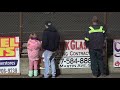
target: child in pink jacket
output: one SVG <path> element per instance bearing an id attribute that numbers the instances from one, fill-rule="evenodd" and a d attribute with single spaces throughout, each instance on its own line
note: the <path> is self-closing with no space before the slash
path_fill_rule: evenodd
<path id="1" fill-rule="evenodd" d="M 37 36 L 34 32 L 32 35 L 31 33 L 29 39 L 27 43 L 27 47 L 29 62 L 29 72 L 28 76 L 31 77 L 34 75 L 34 76 L 38 76 L 38 68 L 40 57 L 40 52 L 41 44 L 37 37 Z"/>

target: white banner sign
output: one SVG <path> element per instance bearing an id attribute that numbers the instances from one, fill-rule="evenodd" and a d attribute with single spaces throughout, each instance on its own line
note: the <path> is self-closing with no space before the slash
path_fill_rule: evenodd
<path id="1" fill-rule="evenodd" d="M 56 60 L 59 60 L 59 68 L 90 68 L 91 63 L 90 58 L 89 51 L 86 47 L 85 45 L 85 41 L 83 40 L 65 40 L 65 42 L 62 42 L 60 46 L 60 50 L 57 52 L 56 56 Z"/>
<path id="2" fill-rule="evenodd" d="M 15 74 L 20 74 L 20 64 L 19 49 L 19 37 L 0 37 L 0 75 L 3 74 L 11 75 L 13 74 L 17 75 Z"/>
<path id="3" fill-rule="evenodd" d="M 113 60 L 114 58 L 113 66 L 116 67 L 120 67 L 120 40 L 114 40 L 113 43 Z"/>

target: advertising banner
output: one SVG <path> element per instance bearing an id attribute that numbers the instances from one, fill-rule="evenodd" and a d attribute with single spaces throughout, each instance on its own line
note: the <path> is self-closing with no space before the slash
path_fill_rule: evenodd
<path id="1" fill-rule="evenodd" d="M 56 60 L 59 61 L 59 68 L 90 68 L 91 63 L 90 58 L 89 51 L 86 47 L 85 45 L 85 41 L 83 40 L 65 40 L 65 42 L 62 42 L 60 46 L 63 46 L 59 48 L 61 49 L 56 53 Z"/>
<path id="2" fill-rule="evenodd" d="M 15 75 L 13 74 L 18 75 L 20 74 L 20 62 L 19 47 L 19 37 L 0 37 L 0 75 Z"/>
<path id="3" fill-rule="evenodd" d="M 120 67 L 120 40 L 114 40 L 113 43 L 113 66 L 116 67 Z"/>

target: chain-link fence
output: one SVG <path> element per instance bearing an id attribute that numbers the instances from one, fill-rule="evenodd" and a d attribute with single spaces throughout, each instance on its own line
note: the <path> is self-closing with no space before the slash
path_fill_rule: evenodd
<path id="1" fill-rule="evenodd" d="M 23 13 L 23 21 L 24 27 L 23 31 L 24 33 L 23 35 L 25 39 L 24 39 L 25 41 L 28 37 L 28 35 L 29 33 L 27 32 L 37 32 L 39 35 L 41 39 L 42 33 L 42 32 L 44 29 L 44 23 L 47 21 L 52 21 L 54 26 L 55 26 L 58 31 L 59 31 L 62 38 L 67 40 L 72 39 L 82 39 L 83 37 L 83 33 L 85 29 L 87 29 L 90 23 L 91 19 L 94 15 L 98 16 L 103 23 L 104 17 L 104 13 L 102 12 L 96 13 L 98 12 L 62 12 L 46 13 L 40 13 L 33 12 L 29 13 Z"/>
<path id="2" fill-rule="evenodd" d="M 87 29 L 91 21 L 92 16 L 96 15 L 97 16 L 99 17 L 102 22 L 103 22 L 104 18 L 104 13 L 102 12 L 55 12 L 51 13 L 47 12 L 23 12 L 22 15 L 23 15 L 22 18 L 22 41 L 27 41 L 28 39 L 29 34 L 32 32 L 37 32 L 41 38 L 43 30 L 44 30 L 44 23 L 47 21 L 52 21 L 57 30 L 60 32 L 61 36 L 65 39 L 82 39 L 83 37 L 83 33 L 85 29 Z M 3 35 L 15 35 L 19 36 L 20 34 L 20 13 L 16 12 L 1 12 L 0 15 L 0 34 Z"/>
<path id="3" fill-rule="evenodd" d="M 15 36 L 13 35 L 18 36 L 19 36 L 19 13 L 15 12 L 0 12 L 0 35 L 5 36 Z"/>
<path id="4" fill-rule="evenodd" d="M 41 39 L 43 30 L 45 29 L 44 24 L 47 21 L 52 21 L 53 23 L 53 24 L 59 32 L 61 36 L 61 39 L 65 40 L 78 39 L 76 40 L 83 39 L 84 31 L 88 28 L 91 23 L 91 20 L 93 16 L 97 16 L 100 20 L 101 22 L 106 24 L 108 28 L 108 39 L 111 38 L 111 39 L 120 38 L 120 29 L 119 31 L 120 24 L 119 26 L 120 18 L 120 12 L 0 12 L 0 35 L 3 36 L 19 36 L 21 42 L 26 42 L 28 39 L 30 33 L 35 32 L 37 33 L 40 39 Z"/>

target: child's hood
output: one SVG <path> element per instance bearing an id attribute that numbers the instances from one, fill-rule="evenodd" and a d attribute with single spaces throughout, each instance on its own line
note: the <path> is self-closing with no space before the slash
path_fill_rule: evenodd
<path id="1" fill-rule="evenodd" d="M 39 41 L 38 40 L 34 40 L 30 39 L 29 42 L 31 44 L 37 44 L 35 45 L 39 44 Z"/>

